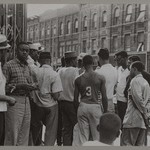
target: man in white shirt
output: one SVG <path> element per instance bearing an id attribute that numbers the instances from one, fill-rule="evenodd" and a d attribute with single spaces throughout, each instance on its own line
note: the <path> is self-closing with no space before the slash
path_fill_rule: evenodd
<path id="1" fill-rule="evenodd" d="M 37 127 L 35 117 L 36 119 L 37 112 L 35 111 L 39 110 L 37 108 L 38 106 L 36 104 L 36 100 L 35 91 L 33 91 L 30 96 L 31 115 L 31 123 L 30 128 L 29 141 L 29 145 L 33 145 L 37 146 L 42 144 L 42 125 L 41 123 L 41 128 Z M 40 43 L 36 43 L 28 42 L 30 50 L 29 52 L 28 59 L 27 61 L 29 66 L 31 70 L 32 76 L 33 81 L 36 82 L 37 82 L 37 80 L 33 70 L 40 67 L 40 63 L 38 61 L 39 57 L 39 54 L 43 51 L 43 47 L 41 50 L 40 46 L 41 47 Z M 38 132 L 38 137 L 37 135 Z"/>
<path id="2" fill-rule="evenodd" d="M 83 146 L 113 146 L 116 139 L 120 134 L 121 123 L 121 119 L 116 114 L 112 113 L 107 113 L 103 114 L 100 118 L 99 125 L 97 127 L 98 132 L 99 130 L 99 134 L 100 138 L 99 141 L 89 141 L 84 143 Z"/>
<path id="3" fill-rule="evenodd" d="M 98 53 L 100 66 L 102 66 L 98 69 L 96 69 L 96 72 L 101 75 L 103 75 L 106 81 L 105 85 L 106 87 L 106 92 L 108 100 L 108 112 L 115 112 L 114 103 L 113 105 L 113 100 L 114 88 L 117 83 L 117 71 L 109 62 L 109 53 L 108 49 L 104 48 L 106 49 L 100 49 Z"/>
<path id="4" fill-rule="evenodd" d="M 78 68 L 76 68 L 77 64 L 77 56 L 75 52 L 74 52 L 69 51 L 65 53 L 66 68 L 61 69 L 59 72 L 62 83 L 63 88 L 63 92 L 60 95 L 59 99 L 61 104 L 62 114 L 63 128 L 64 126 L 63 133 L 63 145 L 66 146 L 70 146 L 72 145 L 73 135 L 73 129 L 75 125 L 77 122 L 77 118 L 75 109 L 73 104 L 74 96 L 74 88 L 75 90 L 74 82 L 76 78 L 79 74 Z"/>
<path id="5" fill-rule="evenodd" d="M 127 99 L 124 94 L 124 92 L 127 82 L 126 84 L 126 79 L 127 77 L 130 73 L 127 66 L 128 56 L 126 51 L 120 51 L 115 54 L 116 58 L 116 59 L 118 66 L 121 66 L 118 69 L 118 81 L 116 91 L 117 106 L 118 110 L 118 114 L 122 121 L 123 123 L 124 116 L 126 112 L 127 104 Z"/>
<path id="6" fill-rule="evenodd" d="M 37 112 L 36 118 L 37 124 L 36 122 L 37 127 L 41 128 L 41 124 L 46 126 L 45 137 L 44 141 L 44 145 L 49 146 L 53 146 L 55 143 L 57 137 L 58 117 L 58 105 L 57 101 L 61 91 L 62 91 L 62 86 L 60 77 L 58 73 L 54 71 L 52 67 L 50 66 L 51 62 L 51 57 L 49 52 L 42 52 L 39 57 L 39 61 L 42 67 L 33 69 L 34 73 L 35 73 L 38 83 L 39 89 L 38 93 L 36 93 L 37 98 L 36 105 L 38 105 L 36 112 Z M 38 133 L 35 132 L 37 135 L 38 138 Z"/>
<path id="7" fill-rule="evenodd" d="M 7 104 L 14 106 L 13 105 L 15 104 L 16 100 L 13 98 L 9 96 L 6 96 L 5 87 L 6 83 L 6 79 L 4 75 L 3 75 L 1 63 L 2 59 L 0 59 L 0 146 L 3 146 L 4 145 L 4 141 L 5 127 L 5 113 L 7 110 Z M 4 55 L 9 47 L 10 49 L 10 45 L 7 43 L 7 39 L 5 35 L 0 34 L 0 56 L 1 56 L 3 52 Z"/>

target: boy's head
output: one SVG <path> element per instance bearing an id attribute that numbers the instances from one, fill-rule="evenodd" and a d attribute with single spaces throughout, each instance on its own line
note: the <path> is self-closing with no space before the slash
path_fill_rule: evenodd
<path id="1" fill-rule="evenodd" d="M 88 66 L 93 66 L 94 61 L 93 63 L 93 57 L 91 55 L 87 55 L 83 57 L 83 65 L 86 69 Z"/>
<path id="2" fill-rule="evenodd" d="M 107 141 L 109 145 L 110 144 L 113 143 L 118 136 L 119 136 L 121 127 L 121 120 L 119 116 L 113 113 L 107 113 L 103 114 L 100 118 L 100 121 L 98 126 L 97 127 L 98 132 L 99 131 L 100 135 L 100 139 L 101 143 L 103 141 Z"/>

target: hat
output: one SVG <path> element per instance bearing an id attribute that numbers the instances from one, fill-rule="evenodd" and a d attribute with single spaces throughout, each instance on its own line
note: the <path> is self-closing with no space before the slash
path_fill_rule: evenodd
<path id="1" fill-rule="evenodd" d="M 5 35 L 1 34 L 0 35 L 0 49 L 5 49 L 10 48 L 10 46 L 7 42 L 7 39 Z"/>
<path id="2" fill-rule="evenodd" d="M 82 60 L 84 56 L 89 55 L 86 53 L 80 53 L 78 57 L 78 60 Z"/>
<path id="3" fill-rule="evenodd" d="M 33 49 L 39 51 L 39 52 L 44 50 L 44 46 L 43 48 L 40 43 L 33 43 L 29 44 L 30 49 Z"/>
<path id="4" fill-rule="evenodd" d="M 50 52 L 41 52 L 39 58 L 40 59 L 51 59 L 51 57 Z"/>
<path id="5" fill-rule="evenodd" d="M 65 58 L 73 58 L 77 57 L 76 53 L 72 51 L 68 51 L 66 52 L 65 53 Z"/>

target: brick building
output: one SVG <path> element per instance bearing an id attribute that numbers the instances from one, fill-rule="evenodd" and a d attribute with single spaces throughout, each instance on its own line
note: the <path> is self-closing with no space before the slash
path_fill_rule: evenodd
<path id="1" fill-rule="evenodd" d="M 148 71 L 150 71 L 150 67 L 149 63 L 150 59 L 150 43 L 148 42 L 150 38 L 150 20 L 150 4 L 71 4 L 73 5 L 68 5 L 60 9 L 54 10 L 49 10 L 39 16 L 28 18 L 27 25 L 27 40 L 34 42 L 40 42 L 44 46 L 46 51 L 50 51 L 53 57 L 53 64 L 60 63 L 60 59 L 64 54 L 64 52 L 70 50 L 75 51 L 79 54 L 81 52 L 86 52 L 93 55 L 96 55 L 99 49 L 105 47 L 109 49 L 112 57 L 110 59 L 113 64 L 113 57 L 114 53 L 120 50 L 124 50 L 131 54 L 135 54 L 140 56 Z"/>

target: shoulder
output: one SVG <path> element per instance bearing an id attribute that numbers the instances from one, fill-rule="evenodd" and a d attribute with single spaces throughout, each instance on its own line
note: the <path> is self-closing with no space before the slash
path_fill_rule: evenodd
<path id="1" fill-rule="evenodd" d="M 94 72 L 94 76 L 100 80 L 103 81 L 105 81 L 105 77 L 104 76 L 99 74 L 100 73 Z"/>
<path id="2" fill-rule="evenodd" d="M 54 69 L 50 66 L 47 71 L 48 71 L 49 75 L 50 76 L 55 77 L 59 76 L 59 73 L 54 70 L 52 70 Z"/>
<path id="3" fill-rule="evenodd" d="M 12 60 L 11 60 L 5 63 L 3 67 L 3 68 L 7 68 L 15 65 L 16 64 L 17 64 L 16 60 L 14 59 Z"/>

